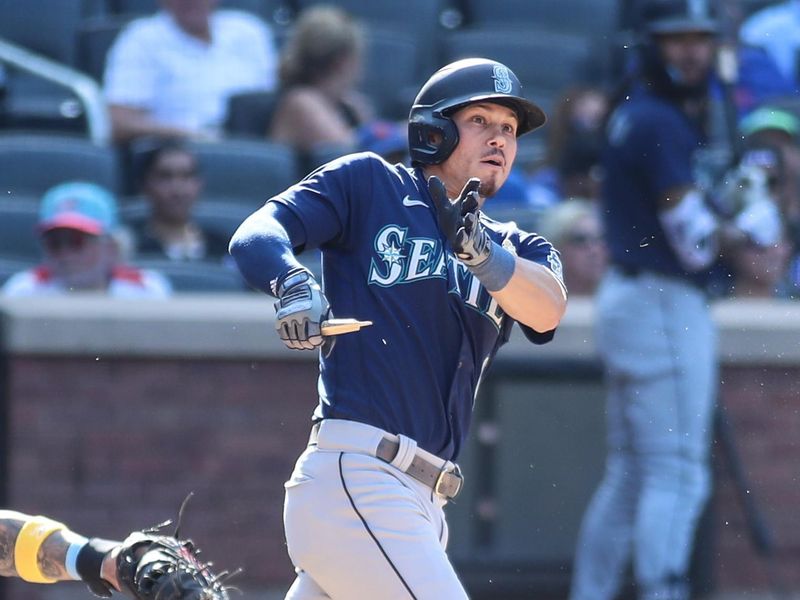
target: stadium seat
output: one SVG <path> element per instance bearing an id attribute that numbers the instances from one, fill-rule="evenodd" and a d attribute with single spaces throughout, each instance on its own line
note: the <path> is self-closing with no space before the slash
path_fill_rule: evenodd
<path id="1" fill-rule="evenodd" d="M 89 18 L 83 21 L 76 32 L 76 67 L 80 70 L 94 78 L 97 82 L 102 82 L 107 54 L 117 36 L 124 26 L 131 21 L 131 15 L 109 15 Z"/>
<path id="2" fill-rule="evenodd" d="M 254 207 L 261 206 L 268 198 L 293 184 L 298 178 L 297 162 L 294 151 L 285 145 L 262 141 L 236 140 L 229 140 L 221 142 L 199 143 L 190 144 L 198 159 L 199 166 L 204 182 L 204 191 L 207 196 L 226 197 L 247 203 Z"/>
<path id="3" fill-rule="evenodd" d="M 75 65 L 75 34 L 81 20 L 85 15 L 84 7 L 79 0 L 20 0 L 0 0 L 0 36 L 14 43 L 62 63 L 69 65 Z"/>
<path id="4" fill-rule="evenodd" d="M 263 140 L 267 131 L 277 103 L 277 94 L 273 91 L 250 91 L 232 95 L 228 100 L 226 118 L 224 126 L 225 131 L 232 136 L 257 138 Z"/>
<path id="5" fill-rule="evenodd" d="M 30 197 L 20 198 L 16 196 L 12 198 L 6 197 L 0 197 L 0 256 L 13 259 L 34 262 L 41 257 L 41 251 L 38 236 L 35 229 L 38 221 L 39 198 Z"/>
<path id="6" fill-rule="evenodd" d="M 524 31 L 485 27 L 478 29 L 466 29 L 447 32 L 442 41 L 444 63 L 467 57 L 481 56 L 502 62 L 514 71 L 521 81 L 526 94 L 531 99 L 541 104 L 547 112 L 548 102 L 569 85 L 590 81 L 599 76 L 592 66 L 598 50 L 589 45 L 584 37 L 579 35 L 529 29 Z"/>
<path id="7" fill-rule="evenodd" d="M 361 88 L 373 101 L 378 115 L 386 119 L 406 119 L 411 105 L 422 82 L 422 61 L 419 55 L 419 49 L 414 37 L 404 32 L 384 29 L 373 28 L 366 32 L 364 71 Z"/>
<path id="8" fill-rule="evenodd" d="M 238 271 L 233 267 L 226 266 L 219 263 L 207 261 L 172 261 L 168 259 L 141 259 L 132 261 L 133 265 L 140 268 L 150 269 L 160 272 L 169 279 L 175 292 L 242 292 L 249 289 Z"/>
<path id="9" fill-rule="evenodd" d="M 471 27 L 524 28 L 545 29 L 551 31 L 573 33 L 591 37 L 611 37 L 619 27 L 619 0 L 504 0 L 497 2 L 486 0 L 461 0 L 467 21 Z"/>
<path id="10" fill-rule="evenodd" d="M 415 30 L 431 30 L 438 27 L 440 14 L 443 7 L 443 0 L 386 0 L 365 2 L 364 0 L 294 0 L 297 10 L 301 11 L 313 5 L 324 4 L 338 6 L 350 14 L 371 24 L 381 26 L 390 26 L 394 28 L 410 31 Z"/>
<path id="11" fill-rule="evenodd" d="M 46 58 L 71 67 L 76 67 L 76 34 L 83 18 L 99 13 L 97 0 L 0 0 L 0 37 Z M 51 83 L 36 76 L 10 68 L 6 72 L 3 122 L 6 128 L 22 128 L 42 130 L 85 132 L 86 124 L 82 106 L 78 100 L 68 89 Z"/>
<path id="12" fill-rule="evenodd" d="M 66 181 L 75 180 L 87 181 L 102 185 L 114 193 L 118 193 L 119 177 L 116 153 L 111 149 L 98 146 L 83 137 L 49 134 L 8 133 L 0 135 L 0 174 L 2 174 L 2 192 L 39 197 L 52 186 Z"/>
<path id="13" fill-rule="evenodd" d="M 438 35 L 443 29 L 440 24 L 440 17 L 448 4 L 447 0 L 375 0 L 371 1 L 357 0 L 294 0 L 299 12 L 313 5 L 322 4 L 338 6 L 367 25 L 367 31 L 375 27 L 412 36 L 416 47 L 415 53 L 419 58 L 417 79 L 422 82 L 438 67 L 437 46 Z M 403 58 L 397 55 L 379 65 L 379 69 L 391 72 L 394 68 L 395 61 Z"/>

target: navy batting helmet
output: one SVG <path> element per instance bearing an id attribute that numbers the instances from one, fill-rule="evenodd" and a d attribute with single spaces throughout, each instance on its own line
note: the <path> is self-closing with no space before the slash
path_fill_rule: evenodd
<path id="1" fill-rule="evenodd" d="M 642 18 L 645 32 L 650 35 L 696 32 L 713 34 L 718 32 L 718 24 L 714 12 L 714 7 L 710 0 L 650 0 L 644 4 L 642 11 Z"/>
<path id="2" fill-rule="evenodd" d="M 438 70 L 423 86 L 418 94 L 410 111 L 408 129 L 410 156 L 413 164 L 437 164 L 446 160 L 459 142 L 458 129 L 450 117 L 454 112 L 468 104 L 483 101 L 506 105 L 517 113 L 518 120 L 517 137 L 540 127 L 546 120 L 544 113 L 538 106 L 524 97 L 522 87 L 516 75 L 507 67 L 499 62 L 480 58 L 458 60 Z"/>

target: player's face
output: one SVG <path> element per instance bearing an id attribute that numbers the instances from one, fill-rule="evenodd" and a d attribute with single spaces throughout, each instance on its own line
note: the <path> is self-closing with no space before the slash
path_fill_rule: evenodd
<path id="1" fill-rule="evenodd" d="M 669 67 L 674 70 L 680 82 L 685 85 L 695 85 L 703 83 L 710 74 L 715 56 L 716 44 L 712 35 L 704 32 L 688 32 L 660 36 L 658 41 L 663 58 Z"/>
<path id="2" fill-rule="evenodd" d="M 478 177 L 481 181 L 480 193 L 481 200 L 494 195 L 507 179 L 516 156 L 517 148 L 516 134 L 518 123 L 517 114 L 508 107 L 491 103 L 477 103 L 471 104 L 455 113 L 452 117 L 459 131 L 459 141 L 455 149 L 445 162 L 430 168 L 430 174 L 439 176 L 444 183 L 450 196 L 457 197 L 467 180 L 472 177 Z"/>

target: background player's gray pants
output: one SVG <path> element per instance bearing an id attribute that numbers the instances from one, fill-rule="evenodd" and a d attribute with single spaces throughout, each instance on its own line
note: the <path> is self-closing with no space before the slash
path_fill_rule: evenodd
<path id="1" fill-rule="evenodd" d="M 647 273 L 634 277 L 625 276 L 612 269 L 602 283 L 597 296 L 597 345 L 606 367 L 608 391 L 607 414 L 607 459 L 604 477 L 586 512 L 579 535 L 571 593 L 572 600 L 598 600 L 614 598 L 632 553 L 635 578 L 642 598 L 683 598 L 688 591 L 669 582 L 686 574 L 697 520 L 709 493 L 708 449 L 710 442 L 712 413 L 717 381 L 716 337 L 704 293 L 677 279 Z"/>
<path id="2" fill-rule="evenodd" d="M 290 600 L 314 600 L 331 598 L 335 600 L 465 600 L 467 596 L 445 553 L 448 533 L 443 510 L 446 501 L 433 493 L 431 489 L 393 466 L 368 454 L 373 453 L 382 435 L 381 430 L 357 423 L 337 420 L 324 421 L 319 433 L 318 446 L 311 446 L 302 454 L 286 487 L 284 521 L 289 553 L 298 575 L 286 598 Z"/>

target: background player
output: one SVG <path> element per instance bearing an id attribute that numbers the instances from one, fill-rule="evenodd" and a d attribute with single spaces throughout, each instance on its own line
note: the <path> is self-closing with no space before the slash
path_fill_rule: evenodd
<path id="1" fill-rule="evenodd" d="M 250 284 L 277 297 L 276 329 L 288 347 L 310 349 L 321 346 L 319 394 L 310 443 L 287 484 L 284 517 L 289 554 L 299 574 L 286 598 L 394 599 L 399 598 L 453 599 L 467 597 L 446 555 L 447 529 L 442 508 L 460 489 L 462 477 L 454 462 L 463 446 L 478 385 L 498 347 L 507 341 L 515 320 L 533 343 L 550 341 L 567 302 L 558 254 L 546 240 L 485 216 L 479 208 L 505 181 L 516 157 L 517 138 L 545 123 L 541 109 L 524 97 L 518 78 L 503 64 L 469 58 L 444 67 L 431 77 L 417 96 L 409 117 L 409 149 L 414 168 L 390 165 L 372 153 L 350 155 L 327 164 L 270 201 L 243 223 L 231 241 L 231 252 Z M 330 313 L 374 321 L 372 327 L 329 343 L 320 336 L 320 321 Z M 294 252 L 320 246 L 325 292 L 294 257 Z"/>
<path id="2" fill-rule="evenodd" d="M 604 157 L 603 212 L 612 265 L 597 295 L 597 344 L 607 374 L 607 458 L 604 477 L 590 504 L 579 535 L 571 596 L 575 600 L 611 599 L 616 595 L 627 560 L 633 554 L 634 573 L 641 599 L 682 600 L 690 597 L 686 576 L 696 523 L 710 491 L 708 457 L 717 374 L 715 334 L 704 289 L 722 240 L 729 243 L 743 239 L 765 246 L 776 242 L 781 229 L 777 210 L 757 177 L 740 189 L 747 191 L 735 214 L 725 221 L 712 212 L 696 178 L 699 155 L 707 145 L 709 83 L 715 55 L 716 22 L 703 0 L 651 0 L 645 7 L 646 38 L 641 49 L 640 77 L 611 114 Z"/>

